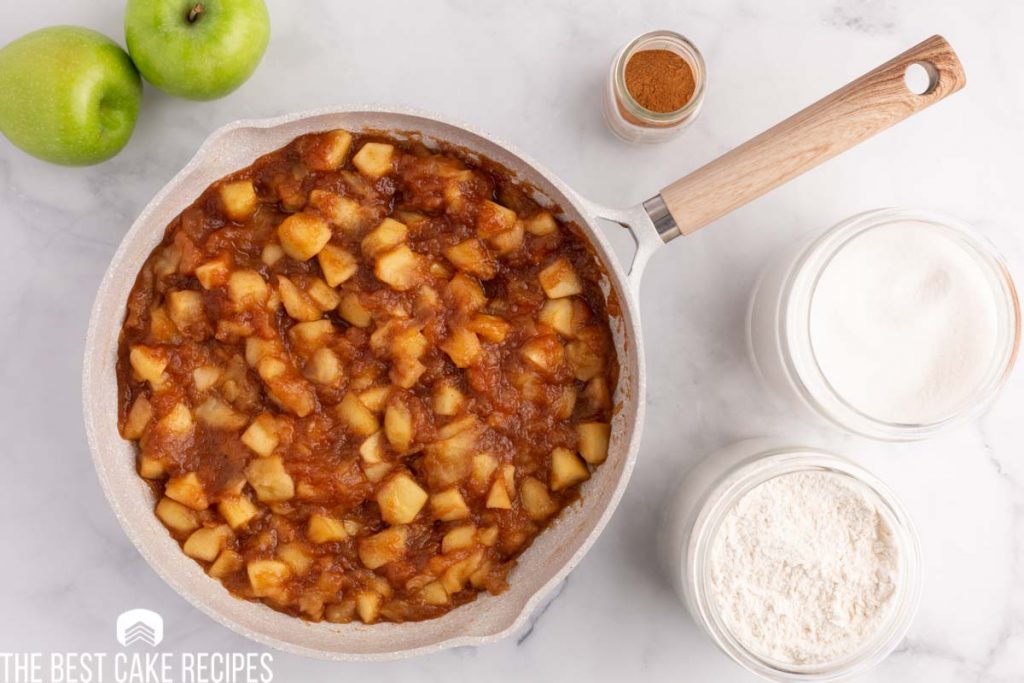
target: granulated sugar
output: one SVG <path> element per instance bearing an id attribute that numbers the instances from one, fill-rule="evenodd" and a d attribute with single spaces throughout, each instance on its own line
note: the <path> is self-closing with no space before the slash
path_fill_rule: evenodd
<path id="1" fill-rule="evenodd" d="M 951 416 L 975 402 L 997 354 L 998 306 L 985 269 L 954 236 L 928 223 L 905 220 L 867 230 L 842 247 L 822 272 L 811 303 L 810 336 L 813 352 L 822 373 L 838 395 L 850 405 L 878 421 L 902 424 L 933 424 Z"/>
<path id="2" fill-rule="evenodd" d="M 898 553 L 891 527 L 868 496 L 854 483 L 840 475 L 815 471 L 788 473 L 766 481 L 744 495 L 727 514 L 713 542 L 711 556 L 711 584 L 713 598 L 729 631 L 748 649 L 759 656 L 787 664 L 824 664 L 853 652 L 885 624 L 898 579 Z"/>

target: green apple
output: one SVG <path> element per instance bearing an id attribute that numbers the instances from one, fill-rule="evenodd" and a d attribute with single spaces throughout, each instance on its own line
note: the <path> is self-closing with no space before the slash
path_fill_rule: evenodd
<path id="1" fill-rule="evenodd" d="M 270 33 L 270 21 L 264 0 L 128 0 L 125 19 L 126 42 L 132 58 L 145 79 L 166 93 L 196 100 L 208 100 L 224 96 L 239 87 L 256 69 L 268 44 Z"/>
<path id="2" fill-rule="evenodd" d="M 0 49 L 0 130 L 15 145 L 32 155 L 51 162 L 68 165 L 86 165 L 100 162 L 115 156 L 130 139 L 139 112 L 142 96 L 142 82 L 128 55 L 114 42 L 102 34 L 80 27 L 56 26 L 29 33 Z"/>

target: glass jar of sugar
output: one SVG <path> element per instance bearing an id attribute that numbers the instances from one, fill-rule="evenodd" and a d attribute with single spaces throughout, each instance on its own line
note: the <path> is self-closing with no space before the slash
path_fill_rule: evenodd
<path id="1" fill-rule="evenodd" d="M 920 210 L 882 209 L 857 215 L 802 243 L 771 265 L 763 274 L 752 296 L 748 320 L 748 345 L 757 372 L 774 392 L 853 432 L 880 439 L 907 440 L 923 438 L 980 413 L 992 401 L 1014 364 L 1021 335 L 1021 310 L 1011 275 L 994 248 L 961 221 Z"/>
<path id="2" fill-rule="evenodd" d="M 690 614 L 721 650 L 749 671 L 775 681 L 832 681 L 860 674 L 875 666 L 897 647 L 911 625 L 921 594 L 920 545 L 912 522 L 892 491 L 873 475 L 844 458 L 817 449 L 788 445 L 777 440 L 757 439 L 732 444 L 696 465 L 683 479 L 668 506 L 659 531 L 659 550 L 668 574 Z"/>

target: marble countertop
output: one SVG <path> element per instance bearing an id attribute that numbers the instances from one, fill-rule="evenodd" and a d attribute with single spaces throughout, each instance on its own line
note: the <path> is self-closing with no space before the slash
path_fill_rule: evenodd
<path id="1" fill-rule="evenodd" d="M 924 595 L 918 617 L 905 643 L 865 681 L 1024 681 L 1024 373 L 1019 369 L 992 410 L 977 422 L 928 442 L 896 445 L 865 441 L 802 422 L 771 403 L 756 383 L 742 346 L 742 316 L 754 280 L 767 259 L 801 235 L 863 210 L 892 205 L 930 208 L 962 217 L 997 244 L 1016 273 L 1024 278 L 1024 172 L 1024 75 L 1019 71 L 1019 30 L 1024 24 L 1024 5 L 1011 0 L 965 3 L 954 0 L 875 0 L 688 3 L 551 0 L 510 3 L 270 1 L 274 35 L 263 65 L 245 87 L 219 102 L 177 101 L 148 88 L 137 133 L 121 156 L 100 166 L 69 170 L 30 159 L 0 138 L 0 308 L 0 423 L 5 444 L 0 501 L 0 651 L 114 650 L 113 621 L 125 608 L 148 607 L 163 614 L 168 628 L 164 648 L 183 651 L 257 651 L 261 648 L 211 621 L 162 583 L 121 532 L 100 490 L 84 440 L 79 389 L 83 338 L 95 289 L 122 235 L 148 200 L 187 161 L 208 133 L 228 121 L 334 104 L 381 103 L 425 108 L 474 124 L 523 148 L 587 197 L 626 207 L 932 33 L 943 33 L 959 52 L 969 77 L 965 91 L 654 256 L 643 284 L 642 303 L 650 373 L 648 414 L 639 463 L 624 501 L 600 540 L 530 627 L 496 645 L 383 664 L 331 664 L 275 653 L 276 681 L 397 680 L 620 680 L 745 682 L 755 679 L 722 656 L 689 618 L 656 567 L 653 539 L 655 521 L 675 475 L 728 441 L 769 434 L 835 449 L 872 468 L 900 494 L 918 524 L 925 555 Z M 705 51 L 710 77 L 704 113 L 682 138 L 657 147 L 630 147 L 609 135 L 601 118 L 601 90 L 611 55 L 631 37 L 658 27 L 681 31 Z M 0 6 L 0 44 L 55 21 L 91 26 L 121 40 L 122 0 L 36 0 Z"/>

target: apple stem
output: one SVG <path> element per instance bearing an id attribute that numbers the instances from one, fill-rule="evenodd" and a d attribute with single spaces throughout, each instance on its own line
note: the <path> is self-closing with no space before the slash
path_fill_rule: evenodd
<path id="1" fill-rule="evenodd" d="M 204 6 L 200 3 L 198 3 L 192 7 L 187 16 L 189 23 L 194 23 L 198 18 L 205 10 Z"/>

